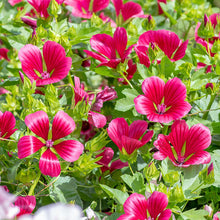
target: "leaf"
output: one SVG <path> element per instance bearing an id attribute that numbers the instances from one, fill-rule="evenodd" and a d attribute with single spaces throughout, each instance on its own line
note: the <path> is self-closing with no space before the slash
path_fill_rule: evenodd
<path id="1" fill-rule="evenodd" d="M 107 77 L 119 78 L 120 77 L 118 73 L 114 73 L 114 71 L 110 69 L 109 70 L 106 66 L 103 66 L 99 67 L 94 69 L 94 70 L 96 73 L 104 76 Z"/>
<path id="2" fill-rule="evenodd" d="M 49 187 L 49 195 L 51 199 L 55 202 L 60 202 L 65 203 L 74 202 L 80 206 L 82 207 L 83 204 L 79 195 L 77 191 L 77 186 L 75 178 L 68 176 L 64 176 L 66 177 L 59 177 L 59 178 L 53 185 Z"/>
<path id="3" fill-rule="evenodd" d="M 0 86 L 2 87 L 7 86 L 18 85 L 20 82 L 20 78 L 18 77 L 12 77 L 7 79 L 6 79 L 2 82 L 0 82 Z"/>
<path id="4" fill-rule="evenodd" d="M 211 154 L 211 156 L 214 168 L 214 173 L 215 183 L 213 185 L 217 187 L 220 187 L 220 160 L 219 162 L 220 154 L 220 150 L 214 150 Z"/>
<path id="5" fill-rule="evenodd" d="M 144 178 L 142 174 L 137 172 L 132 176 L 131 176 L 127 174 L 125 174 L 122 176 L 121 177 L 123 180 L 133 191 L 134 192 L 141 194 L 145 194 L 146 187 L 144 183 Z"/>
<path id="6" fill-rule="evenodd" d="M 204 210 L 198 210 L 193 209 L 189 210 L 180 214 L 181 217 L 178 218 L 178 220 L 183 220 L 196 219 L 203 220 L 207 219 L 204 217 L 207 216 L 209 214 L 208 211 Z"/>
<path id="7" fill-rule="evenodd" d="M 100 184 L 101 188 L 113 199 L 118 203 L 122 205 L 123 205 L 126 200 L 129 196 L 127 192 L 123 192 L 117 189 L 114 189 L 109 187 L 105 185 Z"/>
<path id="8" fill-rule="evenodd" d="M 160 66 L 160 70 L 162 75 L 163 75 L 167 78 L 169 78 L 173 72 L 175 68 L 175 63 L 170 61 L 170 59 L 166 56 L 164 57 L 163 57 L 159 66 Z"/>
<path id="9" fill-rule="evenodd" d="M 125 89 L 121 92 L 127 97 L 125 98 L 123 98 L 116 101 L 115 111 L 116 110 L 124 112 L 127 111 L 132 108 L 134 107 L 134 98 L 135 98 L 139 95 L 137 91 L 134 89 Z"/>

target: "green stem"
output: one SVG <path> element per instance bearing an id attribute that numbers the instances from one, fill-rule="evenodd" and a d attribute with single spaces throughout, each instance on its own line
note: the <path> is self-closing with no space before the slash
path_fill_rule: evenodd
<path id="1" fill-rule="evenodd" d="M 168 127 L 168 125 L 164 125 L 162 133 L 165 135 L 167 135 L 169 125 Z"/>
<path id="2" fill-rule="evenodd" d="M 211 95 L 209 103 L 207 107 L 206 111 L 205 111 L 203 116 L 202 119 L 206 120 L 208 116 L 208 114 L 215 99 L 216 95 L 214 94 L 215 95 Z"/>
<path id="3" fill-rule="evenodd" d="M 70 71 L 68 74 L 68 80 L 69 82 L 72 86 L 74 89 L 74 85 L 71 75 Z"/>
<path id="4" fill-rule="evenodd" d="M 198 186 L 192 191 L 190 192 L 192 193 L 198 190 L 204 183 L 203 181 L 199 186 Z"/>
<path id="5" fill-rule="evenodd" d="M 184 40 L 185 42 L 188 38 L 187 37 L 191 27 L 192 22 L 190 21 L 189 25 L 184 36 Z"/>
<path id="6" fill-rule="evenodd" d="M 129 164 L 129 167 L 131 171 L 132 175 L 134 175 L 134 173 L 130 164 L 131 163 L 127 163 Z"/>
<path id="7" fill-rule="evenodd" d="M 121 71 L 119 72 L 120 74 L 128 84 L 133 90 L 133 87 L 127 78 L 124 74 L 125 73 L 122 73 Z"/>
<path id="8" fill-rule="evenodd" d="M 37 184 L 38 183 L 41 176 L 41 172 L 39 172 L 36 178 L 33 183 L 33 184 L 30 189 L 28 194 L 29 196 L 34 195 L 34 189 L 36 188 Z"/>

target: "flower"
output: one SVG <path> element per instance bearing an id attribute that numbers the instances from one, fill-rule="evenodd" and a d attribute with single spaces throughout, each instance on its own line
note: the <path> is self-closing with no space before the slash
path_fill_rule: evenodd
<path id="1" fill-rule="evenodd" d="M 56 141 L 70 134 L 74 131 L 75 127 L 75 123 L 73 119 L 69 115 L 62 111 L 59 111 L 55 116 L 53 120 L 52 127 L 52 137 L 50 138 L 48 137 L 49 131 L 49 119 L 47 114 L 43 111 L 39 111 L 28 115 L 25 119 L 25 123 L 30 130 L 35 134 L 44 139 L 43 143 L 40 139 L 39 139 L 34 136 L 23 136 L 18 142 L 18 156 L 20 160 L 36 152 L 44 147 L 45 150 L 41 156 L 39 163 L 39 167 L 41 171 L 44 175 L 48 175 L 52 177 L 55 177 L 59 175 L 61 171 L 60 163 L 53 151 L 56 151 L 60 156 L 60 157 L 69 162 L 73 162 L 77 160 L 82 153 L 84 148 L 82 144 L 78 141 L 74 140 L 67 140 L 60 142 L 57 145 Z"/>
<path id="2" fill-rule="evenodd" d="M 179 39 L 178 35 L 173 32 L 165 30 L 158 30 L 156 31 L 150 30 L 140 35 L 139 39 L 135 48 L 135 50 L 139 58 L 141 64 L 143 64 L 147 67 L 149 67 L 150 63 L 150 61 L 148 57 L 148 49 L 150 46 L 153 50 L 157 45 L 171 61 L 176 61 L 184 57 L 185 56 L 185 52 L 188 44 L 188 40 L 184 42 L 183 41 Z"/>
<path id="3" fill-rule="evenodd" d="M 158 10 L 158 14 L 160 15 L 164 13 L 163 10 L 160 5 L 161 2 L 167 4 L 167 0 L 157 0 Z"/>
<path id="4" fill-rule="evenodd" d="M 110 100 L 115 99 L 117 96 L 117 94 L 115 90 L 106 86 L 103 91 L 99 92 L 97 95 L 97 97 L 95 103 L 91 106 L 91 110 L 88 113 L 88 123 L 98 128 L 101 128 L 105 126 L 107 121 L 106 117 L 98 112 L 100 112 L 104 102 Z M 94 96 L 89 96 L 87 92 L 84 89 L 84 88 L 83 84 L 80 84 L 80 80 L 78 77 L 74 76 L 75 88 L 74 86 L 75 100 L 75 105 L 80 101 L 85 100 L 87 103 L 87 99 L 88 100 L 92 101 L 94 98 Z"/>
<path id="5" fill-rule="evenodd" d="M 116 69 L 119 63 L 124 63 L 124 62 L 128 57 L 128 56 L 132 51 L 133 45 L 131 46 L 126 50 L 127 44 L 127 33 L 124 27 L 119 27 L 115 30 L 113 38 L 109 35 L 105 34 L 97 34 L 93 36 L 90 40 L 91 48 L 98 52 L 87 51 L 89 50 L 84 50 L 88 55 L 100 61 L 101 63 L 97 66 L 107 66 Z"/>
<path id="6" fill-rule="evenodd" d="M 156 76 L 152 76 L 144 80 L 142 84 L 142 90 L 144 93 L 144 95 L 140 95 L 134 99 L 135 107 L 138 113 L 142 114 L 147 115 L 148 120 L 155 122 L 166 123 L 179 119 L 186 115 L 190 110 L 191 106 L 188 102 L 184 101 L 186 97 L 186 87 L 179 78 L 175 78 L 168 80 L 166 85 L 163 80 Z"/>
<path id="7" fill-rule="evenodd" d="M 171 133 L 166 136 L 162 134 L 159 135 L 157 140 L 154 143 L 154 145 L 159 151 L 153 155 L 154 159 L 163 160 L 167 157 L 170 159 L 175 166 L 183 167 L 187 167 L 191 165 L 206 164 L 210 162 L 211 158 L 210 154 L 203 149 L 208 148 L 211 143 L 211 137 L 210 130 L 206 127 L 204 125 L 200 124 L 193 125 L 190 129 L 184 120 L 178 120 L 173 123 L 171 129 Z"/>
<path id="8" fill-rule="evenodd" d="M 50 4 L 51 0 L 27 0 L 28 3 L 32 5 L 39 15 L 44 18 L 48 18 L 49 16 L 48 12 L 47 11 L 48 8 Z M 59 4 L 62 4 L 63 2 L 63 0 L 57 0 L 55 1 Z"/>
<path id="9" fill-rule="evenodd" d="M 123 206 L 124 208 L 125 214 L 121 215 L 117 220 L 144 220 L 148 219 L 169 220 L 169 217 L 170 219 L 172 213 L 170 209 L 166 209 L 166 208 L 168 204 L 168 200 L 167 195 L 161 192 L 154 191 L 150 197 L 146 200 L 145 196 L 141 195 L 142 194 L 135 193 L 131 194 L 125 202 Z"/>
<path id="10" fill-rule="evenodd" d="M 36 80 L 36 86 L 40 86 L 54 83 L 58 82 L 66 77 L 71 67 L 72 61 L 71 57 L 66 57 L 65 49 L 59 44 L 55 42 L 51 41 L 47 41 L 43 47 L 43 58 L 42 57 L 41 52 L 39 48 L 35 46 L 30 44 L 26 45 L 19 51 L 18 56 L 20 60 L 22 65 L 22 69 L 26 75 L 30 78 L 31 81 Z M 42 59 L 44 59 L 46 65 L 46 69 L 43 68 L 43 63 Z"/>
<path id="11" fill-rule="evenodd" d="M 8 1 L 11 6 L 15 6 L 14 5 L 19 3 L 23 1 L 24 0 L 8 0 Z"/>
<path id="12" fill-rule="evenodd" d="M 64 3 L 72 7 L 73 7 L 72 12 L 73 15 L 77 17 L 85 18 L 89 18 L 88 19 L 92 17 L 93 13 L 95 13 L 104 9 L 109 5 L 109 1 L 111 0 L 65 0 Z"/>
<path id="13" fill-rule="evenodd" d="M 215 213 L 213 217 L 213 220 L 220 220 L 219 216 L 220 218 L 220 211 L 219 211 Z"/>
<path id="14" fill-rule="evenodd" d="M 129 155 L 133 153 L 134 151 L 138 149 L 144 145 L 148 142 L 149 142 L 153 135 L 153 131 L 152 130 L 148 131 L 147 129 L 149 124 L 145 121 L 141 120 L 134 121 L 129 127 L 128 125 L 124 118 L 116 118 L 110 122 L 109 126 L 107 130 L 108 134 L 111 139 L 118 147 L 121 152 L 125 151 Z"/>
<path id="15" fill-rule="evenodd" d="M 25 214 L 31 214 L 34 209 L 36 205 L 36 200 L 35 196 L 19 196 L 16 198 L 15 205 L 15 206 L 19 207 L 20 211 L 17 215 L 17 217 Z"/>
<path id="16" fill-rule="evenodd" d="M 9 50 L 6 48 L 0 48 L 0 60 L 3 59 L 7 59 L 5 60 L 10 61 L 10 58 L 9 60 L 7 53 L 8 55 Z"/>
<path id="17" fill-rule="evenodd" d="M 208 39 L 209 40 L 203 38 L 199 36 L 198 35 L 198 31 L 201 25 L 201 24 L 199 21 L 198 23 L 195 30 L 195 39 L 198 44 L 200 44 L 205 47 L 208 53 L 210 53 L 211 56 L 213 56 L 216 54 L 211 52 L 212 47 L 215 42 L 215 41 L 220 40 L 220 36 L 219 34 L 212 37 Z M 210 16 L 208 18 L 206 14 L 204 17 L 204 25 L 206 26 L 208 22 L 211 22 L 211 26 L 214 28 L 214 32 L 217 25 L 217 23 L 220 18 L 220 14 L 219 13 L 215 13 Z"/>
<path id="18" fill-rule="evenodd" d="M 0 219 L 13 219 L 19 212 L 19 208 L 13 205 L 13 203 L 16 198 L 16 196 L 7 192 L 3 186 L 0 186 Z"/>
<path id="19" fill-rule="evenodd" d="M 96 156 L 97 157 L 103 156 L 102 157 L 97 163 L 98 164 L 103 166 L 100 168 L 102 172 L 103 173 L 108 170 L 111 172 L 112 172 L 117 169 L 122 169 L 124 167 L 128 166 L 128 162 L 122 162 L 120 159 L 116 160 L 109 165 L 113 157 L 114 153 L 113 149 L 109 147 L 105 147 L 101 150 L 104 151 Z"/>
<path id="20" fill-rule="evenodd" d="M 116 11 L 116 15 L 119 25 L 121 25 L 121 23 L 125 23 L 126 22 L 130 19 L 135 17 L 139 17 L 143 15 L 144 15 L 144 13 L 140 5 L 136 3 L 131 1 L 124 4 L 123 5 L 123 0 L 112 0 L 113 3 Z M 123 19 L 122 20 L 122 21 L 119 20 Z"/>
<path id="21" fill-rule="evenodd" d="M 0 138 L 2 138 L 6 139 L 10 137 L 17 129 L 14 129 L 14 128 L 16 124 L 16 120 L 14 116 L 11 112 L 7 111 L 6 110 L 3 114 L 0 110 Z"/>

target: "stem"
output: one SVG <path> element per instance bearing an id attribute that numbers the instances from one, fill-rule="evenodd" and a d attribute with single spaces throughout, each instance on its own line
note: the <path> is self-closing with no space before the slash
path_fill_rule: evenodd
<path id="1" fill-rule="evenodd" d="M 38 182 L 41 176 L 41 172 L 39 172 L 35 180 L 34 181 L 34 182 L 30 189 L 28 194 L 29 196 L 34 195 L 34 190 L 37 185 Z"/>
<path id="2" fill-rule="evenodd" d="M 192 191 L 190 192 L 192 193 L 198 190 L 204 183 L 204 181 Z"/>
<path id="3" fill-rule="evenodd" d="M 131 171 L 132 175 L 134 175 L 134 173 L 130 164 L 131 163 L 127 163 L 129 164 L 129 167 Z"/>
<path id="4" fill-rule="evenodd" d="M 70 72 L 68 74 L 68 80 L 72 87 L 74 88 L 74 85 Z"/>
<path id="5" fill-rule="evenodd" d="M 213 111 L 220 110 L 220 108 L 216 108 L 218 109 L 212 109 L 208 110 L 200 111 L 190 114 L 187 115 L 183 117 L 183 118 L 195 115 L 201 113 L 210 112 L 208 111 Z"/>
<path id="6" fill-rule="evenodd" d="M 124 74 L 125 73 L 122 73 L 121 71 L 119 72 L 120 74 L 128 84 L 133 90 L 133 87 L 127 78 Z"/>
<path id="7" fill-rule="evenodd" d="M 166 135 L 168 130 L 169 125 L 168 127 L 168 125 L 164 125 L 163 130 L 164 131 L 162 131 L 164 135 Z"/>
<path id="8" fill-rule="evenodd" d="M 208 114 L 215 99 L 216 95 L 211 95 L 209 103 L 207 107 L 206 111 L 203 116 L 203 117 L 201 118 L 206 120 L 208 116 Z"/>
<path id="9" fill-rule="evenodd" d="M 11 142 L 9 141 L 14 142 L 16 143 L 17 141 L 9 139 L 7 139 L 0 137 L 0 140 L 7 141 Z"/>
<path id="10" fill-rule="evenodd" d="M 153 193 L 153 192 L 150 185 L 150 180 L 149 183 L 149 188 L 151 193 Z"/>
<path id="11" fill-rule="evenodd" d="M 190 21 L 189 25 L 184 36 L 184 41 L 188 40 L 187 39 L 188 34 L 190 30 L 192 22 Z"/>
<path id="12" fill-rule="evenodd" d="M 188 202 L 188 200 L 187 200 L 182 209 L 182 213 L 185 208 Z"/>

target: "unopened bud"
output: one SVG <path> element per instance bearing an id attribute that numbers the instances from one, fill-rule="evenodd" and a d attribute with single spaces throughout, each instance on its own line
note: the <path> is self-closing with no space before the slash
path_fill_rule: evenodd
<path id="1" fill-rule="evenodd" d="M 204 25 L 205 27 L 208 21 L 209 23 L 209 19 L 207 15 L 205 13 L 204 18 Z"/>
<path id="2" fill-rule="evenodd" d="M 208 168 L 208 175 L 214 170 L 213 163 L 211 163 Z"/>
<path id="3" fill-rule="evenodd" d="M 213 210 L 210 206 L 206 205 L 205 204 L 204 210 L 208 211 L 210 217 L 212 214 Z"/>
<path id="4" fill-rule="evenodd" d="M 214 88 L 213 83 L 207 83 L 206 85 L 206 89 L 211 88 L 211 90 L 213 90 L 213 86 Z"/>

